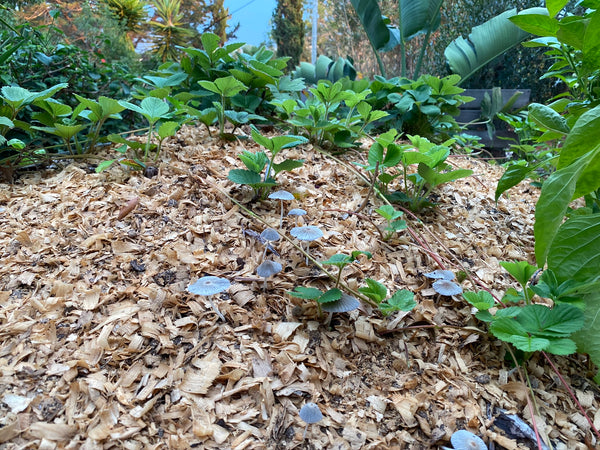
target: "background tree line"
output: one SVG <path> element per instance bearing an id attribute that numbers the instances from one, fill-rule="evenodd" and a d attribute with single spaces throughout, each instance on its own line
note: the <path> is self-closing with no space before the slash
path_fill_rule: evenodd
<path id="1" fill-rule="evenodd" d="M 208 30 L 220 36 L 223 42 L 234 37 L 238 26 L 230 27 L 229 12 L 224 6 L 224 0 L 86 0 L 82 1 L 60 0 L 8 0 L 3 3 L 15 12 L 19 22 L 27 22 L 34 26 L 51 25 L 60 31 L 61 38 L 85 50 L 103 55 L 112 59 L 123 58 L 140 59 L 135 50 L 150 50 L 150 55 L 155 55 L 162 61 L 173 59 L 178 51 L 177 46 L 200 46 L 200 35 Z"/>

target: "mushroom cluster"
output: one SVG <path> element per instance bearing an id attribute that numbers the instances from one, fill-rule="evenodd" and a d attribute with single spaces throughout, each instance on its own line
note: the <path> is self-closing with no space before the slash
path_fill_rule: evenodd
<path id="1" fill-rule="evenodd" d="M 464 291 L 463 290 L 460 285 L 452 281 L 455 277 L 455 275 L 452 271 L 446 270 L 438 270 L 431 272 L 423 274 L 428 278 L 437 280 L 432 285 L 434 290 L 439 294 L 445 296 L 452 296 L 460 294 Z"/>

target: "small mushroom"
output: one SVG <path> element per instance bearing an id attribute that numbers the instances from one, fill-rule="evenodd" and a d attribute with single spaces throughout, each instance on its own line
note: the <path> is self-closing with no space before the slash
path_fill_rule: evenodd
<path id="1" fill-rule="evenodd" d="M 461 294 L 463 291 L 461 287 L 457 284 L 451 281 L 444 279 L 439 279 L 433 283 L 433 287 L 436 292 L 441 295 L 446 296 L 451 296 Z"/>
<path id="2" fill-rule="evenodd" d="M 466 430 L 459 430 L 452 434 L 451 438 L 451 442 L 454 450 L 487 450 L 488 448 L 484 441 L 476 435 Z"/>
<path id="3" fill-rule="evenodd" d="M 294 199 L 294 195 L 289 192 L 284 190 L 280 190 L 272 193 L 267 198 L 280 200 L 281 206 L 280 225 L 280 229 L 283 225 L 283 201 L 290 201 Z"/>
<path id="4" fill-rule="evenodd" d="M 307 242 L 306 249 L 307 255 L 309 252 L 309 248 L 310 242 L 320 238 L 325 234 L 321 231 L 318 227 L 314 226 L 303 226 L 299 227 L 295 227 L 290 230 L 290 234 L 300 240 Z M 306 258 L 306 264 L 308 264 L 308 255 Z"/>
<path id="5" fill-rule="evenodd" d="M 442 270 L 438 269 L 428 273 L 422 274 L 426 277 L 433 279 L 440 279 L 447 280 L 449 281 L 454 279 L 455 278 L 455 274 L 451 271 L 447 270 Z"/>
<path id="6" fill-rule="evenodd" d="M 279 240 L 280 239 L 280 235 L 279 234 L 275 229 L 271 228 L 267 228 L 260 234 L 260 238 L 267 242 L 265 244 L 265 248 L 262 259 L 264 260 L 267 250 L 269 247 L 270 242 L 275 242 Z"/>
<path id="7" fill-rule="evenodd" d="M 270 260 L 266 260 L 257 267 L 256 272 L 259 276 L 264 278 L 263 291 L 265 291 L 267 286 L 267 281 L 268 277 L 280 272 L 282 269 L 282 264 Z"/>
<path id="8" fill-rule="evenodd" d="M 224 291 L 230 287 L 231 283 L 227 279 L 214 276 L 206 276 L 199 279 L 194 283 L 187 287 L 188 292 L 199 295 L 209 297 Z M 207 298 L 212 308 L 223 321 L 227 321 L 210 298 Z"/>
<path id="9" fill-rule="evenodd" d="M 297 208 L 293 208 L 295 209 L 291 209 L 288 213 L 287 216 L 295 216 L 296 218 L 296 224 L 298 227 L 299 223 L 299 217 L 307 214 L 307 211 L 303 210 L 305 209 Z"/>
<path id="10" fill-rule="evenodd" d="M 320 305 L 322 310 L 328 312 L 333 313 L 348 312 L 356 309 L 360 306 L 360 302 L 356 298 L 349 295 L 345 293 L 342 293 L 340 299 L 330 302 L 323 303 Z"/>
<path id="11" fill-rule="evenodd" d="M 306 423 L 306 426 L 303 435 L 303 440 L 305 439 L 308 426 L 311 424 L 317 423 L 323 419 L 323 416 L 319 408 L 315 403 L 311 402 L 307 403 L 300 409 L 299 414 L 300 418 Z"/>

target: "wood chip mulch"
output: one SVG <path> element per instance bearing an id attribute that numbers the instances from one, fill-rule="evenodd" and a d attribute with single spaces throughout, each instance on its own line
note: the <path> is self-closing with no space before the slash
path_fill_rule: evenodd
<path id="1" fill-rule="evenodd" d="M 439 297 L 423 273 L 439 268 L 431 255 L 405 231 L 385 243 L 373 226 L 384 226 L 373 212 L 382 202 L 372 199 L 361 215 L 346 214 L 360 206 L 369 187 L 345 166 L 307 146 L 286 150 L 284 156 L 305 159 L 304 167 L 278 176 L 279 185 L 297 197 L 284 207 L 308 210 L 303 223 L 321 227 L 326 235 L 309 248 L 316 260 L 358 249 L 374 254 L 344 269 L 343 279 L 354 290 L 368 277 L 384 282 L 390 292 L 410 288 L 418 304 L 414 311 L 384 317 L 365 306 L 351 313 L 319 318 L 315 304 L 287 295 L 297 285 L 331 288 L 333 283 L 313 266 L 285 239 L 273 244 L 284 270 L 268 281 L 266 292 L 255 271 L 264 247 L 244 230 L 262 231 L 266 226 L 233 203 L 227 195 L 246 205 L 274 228 L 279 228 L 279 203 L 269 200 L 248 203 L 253 193 L 227 180 L 228 170 L 243 167 L 237 156 L 242 150 L 258 150 L 251 141 L 224 143 L 200 129 L 188 127 L 164 145 L 157 177 L 150 178 L 116 167 L 98 175 L 79 162 L 54 171 L 25 174 L 13 184 L 0 184 L 0 449 L 186 449 L 190 448 L 241 449 L 424 449 L 447 445 L 454 430 L 469 429 L 497 449 L 538 448 L 533 441 L 505 433 L 497 423 L 502 414 L 513 414 L 531 424 L 526 387 L 505 357 L 505 348 L 496 340 L 475 330 L 482 327 L 461 297 Z M 452 271 L 467 270 L 498 296 L 515 285 L 498 263 L 504 260 L 527 260 L 533 253 L 533 214 L 537 191 L 524 182 L 495 204 L 493 194 L 502 168 L 466 157 L 455 157 L 452 164 L 474 170 L 476 175 L 444 186 L 437 192 L 438 207 L 407 221 L 412 230 Z M 545 360 L 536 354 L 528 363 L 528 374 L 534 388 L 537 411 L 535 419 L 542 436 L 549 436 L 555 449 L 584 449 L 598 446 L 589 425 Z M 584 356 L 552 358 L 598 428 L 600 395 Z M 231 279 L 231 289 L 212 298 L 228 321 L 221 321 L 205 299 L 186 292 L 187 286 L 206 274 Z M 297 412 L 307 401 L 318 404 L 325 418 L 306 429 Z M 353 151 L 340 157 L 346 163 L 363 160 L 366 154 Z M 118 219 L 131 199 L 134 211 Z M 284 220 L 284 234 L 296 223 Z M 474 289 L 468 278 L 462 288 Z"/>

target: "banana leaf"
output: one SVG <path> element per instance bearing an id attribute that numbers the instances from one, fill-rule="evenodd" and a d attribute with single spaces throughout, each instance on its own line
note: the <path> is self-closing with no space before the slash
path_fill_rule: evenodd
<path id="1" fill-rule="evenodd" d="M 385 19 L 382 15 L 377 0 L 351 0 L 351 3 L 366 33 L 378 63 L 381 74 L 385 77 L 385 69 L 378 51 L 384 49 L 388 50 L 389 46 L 386 47 L 392 36 Z"/>
<path id="2" fill-rule="evenodd" d="M 451 42 L 444 52 L 447 61 L 452 71 L 460 75 L 463 81 L 470 77 L 486 64 L 526 39 L 530 35 L 511 22 L 508 18 L 517 15 L 516 7 L 499 15 L 480 25 L 473 28 L 467 39 L 460 37 Z M 537 14 L 549 14 L 546 8 L 535 7 L 521 11 L 518 15 Z"/>
<path id="3" fill-rule="evenodd" d="M 399 5 L 400 28 L 403 41 L 408 41 L 420 34 L 433 32 L 439 27 L 441 20 L 441 15 L 440 11 L 443 0 L 400 0 Z"/>
<path id="4" fill-rule="evenodd" d="M 390 39 L 390 34 L 378 4 L 377 0 L 351 0 L 351 3 L 357 14 L 372 46 L 374 50 L 379 50 L 383 49 Z"/>

